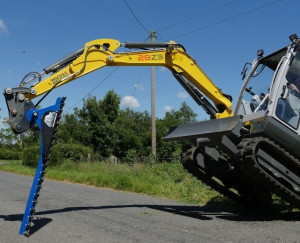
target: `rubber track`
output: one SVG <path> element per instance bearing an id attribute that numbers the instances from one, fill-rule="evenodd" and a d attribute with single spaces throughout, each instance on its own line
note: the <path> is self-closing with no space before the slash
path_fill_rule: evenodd
<path id="1" fill-rule="evenodd" d="M 270 174 L 262 167 L 258 163 L 255 156 L 256 147 L 260 142 L 267 143 L 275 148 L 274 153 L 280 152 L 282 156 L 284 156 L 288 159 L 284 161 L 294 161 L 289 165 L 295 168 L 295 165 L 299 166 L 299 161 L 293 156 L 281 147 L 273 142 L 269 138 L 261 137 L 256 137 L 254 138 L 246 138 L 242 140 L 238 146 L 239 152 L 241 158 L 240 162 L 240 166 L 248 172 L 247 175 L 252 178 L 253 181 L 257 182 L 266 187 L 273 193 L 274 193 L 295 207 L 300 208 L 300 195 L 296 193 Z"/>
<path id="2" fill-rule="evenodd" d="M 227 197 L 232 200 L 237 202 L 237 203 L 245 205 L 249 205 L 249 201 L 247 199 L 240 195 L 235 193 L 228 188 L 218 182 L 208 175 L 200 168 L 199 167 L 196 162 L 195 155 L 197 152 L 197 147 L 193 146 L 193 147 L 189 149 L 184 153 L 182 155 L 181 162 L 183 166 L 188 172 L 208 186 Z"/>

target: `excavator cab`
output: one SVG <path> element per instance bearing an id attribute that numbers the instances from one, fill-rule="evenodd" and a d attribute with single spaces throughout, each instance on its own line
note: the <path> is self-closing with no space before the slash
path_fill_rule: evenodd
<path id="1" fill-rule="evenodd" d="M 280 85 L 282 92 L 277 94 L 278 98 L 277 104 L 275 107 L 275 117 L 285 124 L 291 129 L 297 131 L 299 126 L 300 99 L 300 52 L 291 53 L 291 58 L 284 73 L 283 77 L 280 83 Z"/>
<path id="2" fill-rule="evenodd" d="M 263 57 L 263 52 L 260 50 L 256 59 L 251 63 L 246 63 L 242 72 L 243 76 L 245 77 L 249 65 L 252 67 L 244 84 L 236 105 L 235 115 L 240 115 L 244 117 L 243 120 L 246 121 L 251 120 L 258 115 L 254 113 L 260 112 L 260 116 L 269 116 L 273 118 L 281 124 L 298 134 L 300 105 L 300 55 L 299 40 L 295 35 L 291 45 L 283 48 L 267 56 Z"/>
<path id="3" fill-rule="evenodd" d="M 250 63 L 246 63 L 242 71 L 243 79 L 246 77 L 249 66 L 251 67 L 249 74 L 246 79 L 239 96 L 236 107 L 235 111 L 235 115 L 239 115 L 244 116 L 250 115 L 259 111 L 266 111 L 268 106 L 270 102 L 270 97 L 271 89 L 274 89 L 273 82 L 278 78 L 277 74 L 278 72 L 277 67 L 279 67 L 282 59 L 285 55 L 287 51 L 287 47 L 282 49 L 267 56 L 263 58 L 263 51 L 259 50 L 257 54 L 257 58 Z"/>

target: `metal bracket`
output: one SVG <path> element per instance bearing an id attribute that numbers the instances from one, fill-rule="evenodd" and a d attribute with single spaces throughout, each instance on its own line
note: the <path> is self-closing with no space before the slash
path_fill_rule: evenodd
<path id="1" fill-rule="evenodd" d="M 35 107 L 32 101 L 28 100 L 26 100 L 25 94 L 35 94 L 35 90 L 30 88 L 22 87 L 19 87 L 15 88 L 7 88 L 4 90 L 4 94 L 9 114 L 9 118 L 8 122 L 12 128 L 14 132 L 14 133 L 19 134 L 25 131 L 29 128 L 30 128 L 30 122 L 26 117 L 26 113 L 30 110 L 35 108 Z"/>

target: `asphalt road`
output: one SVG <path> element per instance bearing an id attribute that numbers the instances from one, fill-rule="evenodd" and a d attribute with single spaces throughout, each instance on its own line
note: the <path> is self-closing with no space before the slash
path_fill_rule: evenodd
<path id="1" fill-rule="evenodd" d="M 29 191 L 32 183 L 32 178 L 8 173 L 0 172 L 0 242 L 120 242 L 244 242 L 300 242 L 300 213 L 278 214 L 274 215 L 270 214 L 262 215 L 257 212 L 246 210 L 233 210 L 212 206 L 194 206 L 181 204 L 170 200 L 154 198 L 147 196 L 85 186 L 46 180 L 44 181 L 36 211 L 32 235 L 28 238 L 18 234 Z"/>

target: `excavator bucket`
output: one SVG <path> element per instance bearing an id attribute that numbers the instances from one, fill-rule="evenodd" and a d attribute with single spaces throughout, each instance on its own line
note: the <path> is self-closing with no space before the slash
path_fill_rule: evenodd
<path id="1" fill-rule="evenodd" d="M 179 126 L 170 128 L 168 133 L 163 139 L 166 141 L 185 140 L 194 141 L 196 142 L 199 138 L 203 142 L 205 142 L 205 145 L 210 144 L 217 145 L 224 149 L 230 153 L 236 153 L 236 147 L 234 142 L 238 139 L 240 133 L 241 127 L 241 116 L 233 116 L 231 117 L 205 121 L 194 123 L 181 125 Z"/>
<path id="2" fill-rule="evenodd" d="M 180 140 L 189 140 L 206 137 L 211 138 L 217 137 L 231 133 L 238 125 L 240 121 L 240 116 L 227 117 L 229 118 L 218 119 L 182 125 L 175 127 L 170 128 L 168 134 L 163 139 L 167 141 Z"/>

